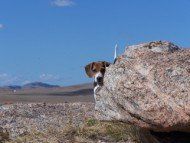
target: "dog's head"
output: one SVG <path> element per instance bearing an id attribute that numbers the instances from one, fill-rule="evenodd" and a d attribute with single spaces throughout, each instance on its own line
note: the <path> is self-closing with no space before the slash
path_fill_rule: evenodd
<path id="1" fill-rule="evenodd" d="M 96 82 L 100 85 L 104 84 L 103 83 L 103 77 L 105 73 L 106 67 L 107 67 L 111 64 L 110 63 L 103 61 L 99 61 L 97 62 L 93 62 L 85 66 L 85 70 L 87 75 L 89 76 L 87 77 L 93 78 L 94 76 L 95 82 Z"/>

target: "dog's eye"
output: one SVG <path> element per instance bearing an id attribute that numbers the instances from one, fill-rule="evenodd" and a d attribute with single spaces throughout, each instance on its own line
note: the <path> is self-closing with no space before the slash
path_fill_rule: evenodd
<path id="1" fill-rule="evenodd" d="M 101 68 L 100 72 L 101 71 L 103 74 L 105 72 L 105 68 Z"/>

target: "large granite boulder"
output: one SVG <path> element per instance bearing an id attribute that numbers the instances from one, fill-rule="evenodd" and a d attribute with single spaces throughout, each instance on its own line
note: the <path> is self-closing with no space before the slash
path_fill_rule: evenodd
<path id="1" fill-rule="evenodd" d="M 120 56 L 115 64 L 107 68 L 104 79 L 104 85 L 101 90 L 97 93 L 96 100 L 96 117 L 100 120 L 112 121 L 117 120 L 136 125 L 142 128 L 154 131 L 165 132 L 177 131 L 190 132 L 190 49 L 182 49 L 175 45 L 169 42 L 158 41 L 159 42 L 146 43 L 127 47 L 123 55 Z"/>

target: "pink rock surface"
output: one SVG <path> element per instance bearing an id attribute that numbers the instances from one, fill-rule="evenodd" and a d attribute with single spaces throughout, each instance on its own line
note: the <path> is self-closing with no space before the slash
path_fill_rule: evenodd
<path id="1" fill-rule="evenodd" d="M 131 46 L 127 47 L 125 53 L 119 57 L 118 61 L 107 69 L 104 80 L 104 85 L 101 90 L 97 93 L 96 112 L 96 117 L 101 120 L 119 120 L 133 124 L 143 128 L 158 131 L 168 132 L 171 131 L 181 131 L 190 132 L 190 49 L 182 49 L 169 42 L 165 42 L 157 41 L 159 42 L 154 42 Z"/>

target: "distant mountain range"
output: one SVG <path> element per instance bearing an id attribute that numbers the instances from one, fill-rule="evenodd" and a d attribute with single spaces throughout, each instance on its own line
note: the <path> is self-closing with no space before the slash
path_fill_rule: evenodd
<path id="1" fill-rule="evenodd" d="M 61 87 L 57 85 L 53 85 L 41 82 L 31 82 L 33 83 L 29 83 L 22 86 L 17 85 L 13 85 L 1 87 L 1 88 L 15 90 L 24 89 L 28 89 L 43 88 L 56 88 Z"/>
<path id="2" fill-rule="evenodd" d="M 54 88 L 59 87 L 61 86 L 55 85 L 51 85 L 46 83 L 40 82 L 32 82 L 34 83 L 29 83 L 24 85 L 24 86 L 21 87 L 24 88 Z"/>

